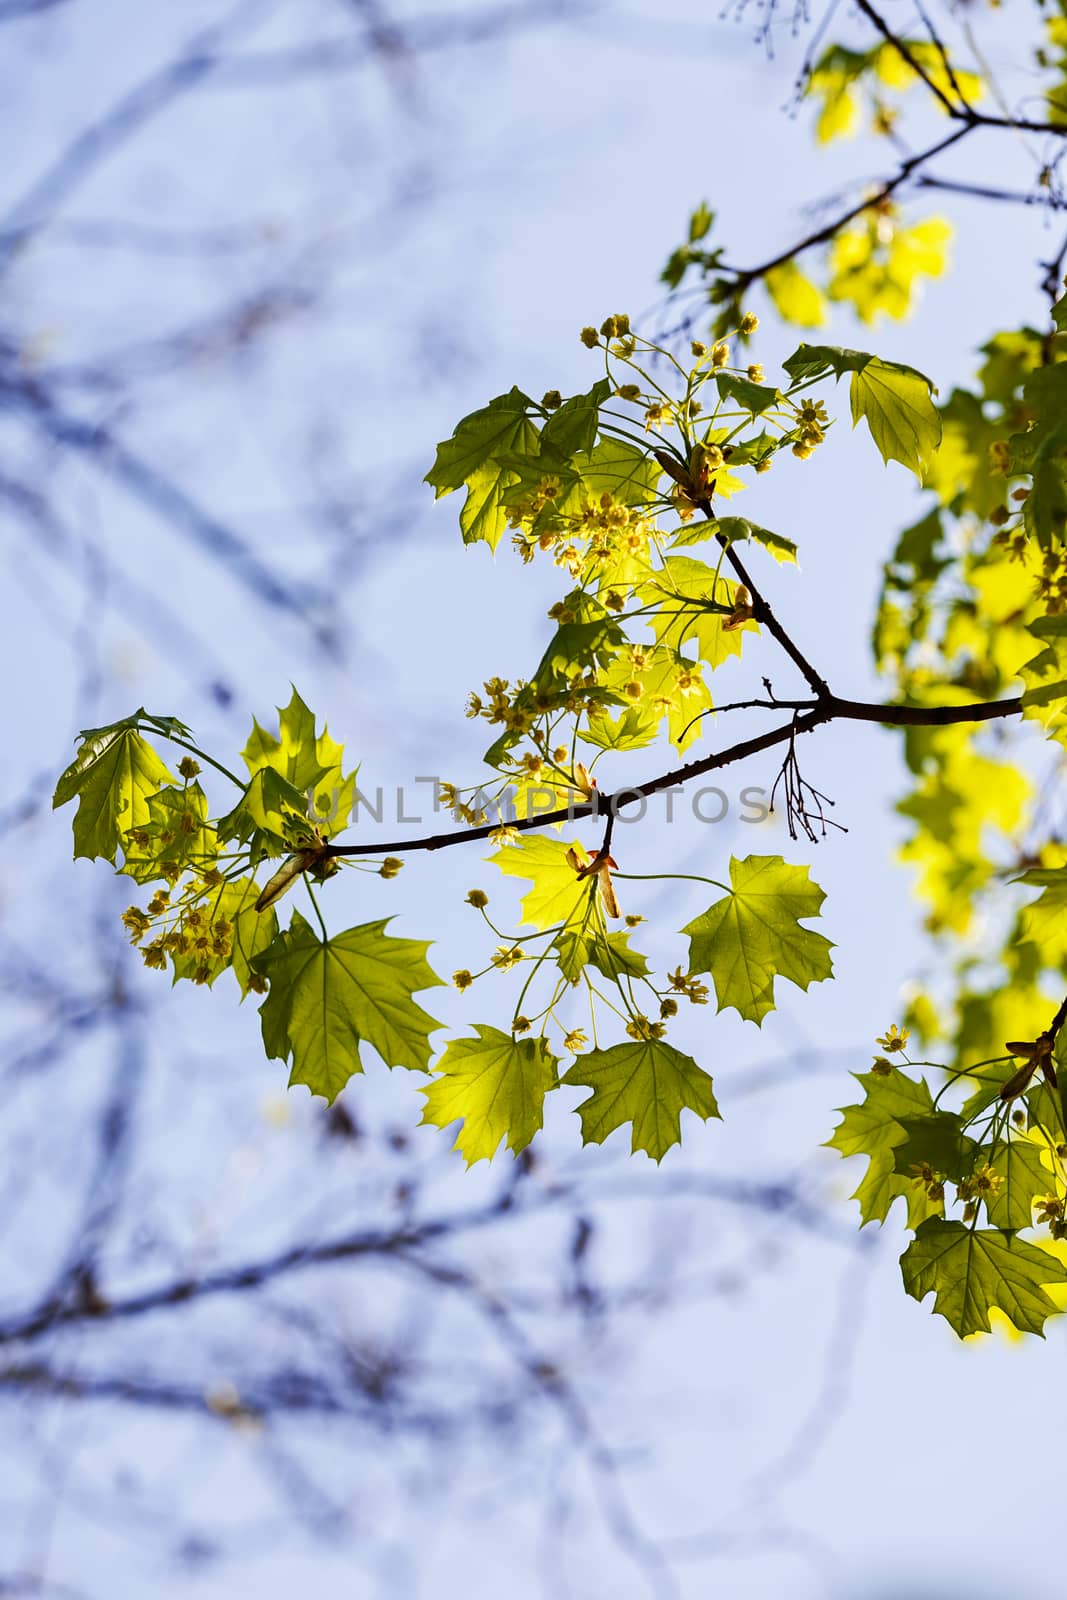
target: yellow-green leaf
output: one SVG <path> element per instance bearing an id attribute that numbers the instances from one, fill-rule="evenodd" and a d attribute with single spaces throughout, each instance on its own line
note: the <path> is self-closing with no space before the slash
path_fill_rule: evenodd
<path id="1" fill-rule="evenodd" d="M 808 867 L 786 864 L 781 856 L 752 856 L 730 860 L 731 891 L 681 931 L 691 938 L 690 972 L 711 974 L 715 986 L 719 1011 L 732 1006 L 745 1018 L 759 1024 L 775 1006 L 774 978 L 783 976 L 803 988 L 832 976 L 831 943 L 823 935 L 801 926 L 801 919 L 819 915 L 825 894 L 810 878 Z"/>
<path id="2" fill-rule="evenodd" d="M 491 1161 L 503 1138 L 515 1154 L 525 1148 L 542 1125 L 544 1095 L 556 1084 L 556 1062 L 543 1039 L 517 1039 L 489 1025 L 473 1024 L 477 1037 L 452 1040 L 434 1067 L 434 1080 L 420 1091 L 427 1098 L 422 1122 L 443 1128 L 461 1119 L 454 1146 L 471 1166 L 482 1158 Z"/>
<path id="3" fill-rule="evenodd" d="M 138 713 L 124 722 L 83 732 L 76 758 L 60 777 L 53 798 L 53 810 L 75 798 L 79 801 L 73 824 L 75 858 L 102 858 L 114 863 L 123 838 L 131 829 L 143 827 L 150 819 L 148 800 L 165 784 L 173 784 L 177 781 L 136 728 L 142 713 Z"/>

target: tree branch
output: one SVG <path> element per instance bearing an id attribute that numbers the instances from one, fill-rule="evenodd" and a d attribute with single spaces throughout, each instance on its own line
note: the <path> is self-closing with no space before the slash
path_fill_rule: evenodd
<path id="1" fill-rule="evenodd" d="M 1067 125 L 1006 116 L 996 116 L 976 111 L 964 102 L 957 106 L 931 78 L 914 56 L 907 43 L 894 33 L 869 0 L 856 0 L 857 7 L 887 43 L 891 45 L 913 70 L 939 102 L 949 117 L 970 127 L 993 127 L 1055 135 L 1061 138 L 1067 136 Z"/>
<path id="2" fill-rule="evenodd" d="M 611 815 L 654 794 L 731 765 L 839 718 L 892 727 L 915 726 L 941 726 L 989 721 L 1021 714 L 1021 698 L 959 706 L 896 706 L 845 700 L 828 693 L 805 713 L 794 717 L 790 722 L 698 760 L 670 770 L 646 782 L 608 794 L 597 793 L 589 803 L 564 807 L 506 824 L 520 833 L 591 817 Z M 322 855 L 342 858 L 440 849 L 491 838 L 501 826 L 500 822 L 430 835 L 417 839 L 355 845 L 328 845 Z"/>
<path id="3" fill-rule="evenodd" d="M 895 175 L 882 181 L 875 193 L 836 216 L 833 221 L 812 232 L 800 241 L 753 268 L 747 269 L 731 268 L 725 265 L 720 269 L 737 278 L 738 289 L 742 292 L 753 283 L 799 254 L 819 244 L 829 242 L 841 228 L 887 199 L 920 169 L 935 157 L 956 145 L 971 132 L 976 124 L 968 120 L 943 138 L 903 161 Z"/>

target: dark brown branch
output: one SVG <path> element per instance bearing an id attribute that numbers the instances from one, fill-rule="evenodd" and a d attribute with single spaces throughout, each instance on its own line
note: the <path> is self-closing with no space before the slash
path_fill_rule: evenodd
<path id="1" fill-rule="evenodd" d="M 608 794 L 597 793 L 592 802 L 564 807 L 506 824 L 520 833 L 589 817 L 609 815 L 660 792 L 736 763 L 836 719 L 857 720 L 885 726 L 939 726 L 988 721 L 1021 714 L 1021 698 L 959 706 L 896 706 L 845 700 L 829 694 L 811 710 L 783 725 L 666 772 L 649 781 Z M 417 839 L 355 845 L 329 845 L 324 854 L 337 857 L 355 857 L 440 849 L 491 838 L 502 826 L 498 822 L 440 833 Z"/>
<path id="2" fill-rule="evenodd" d="M 755 620 L 764 626 L 797 667 L 820 702 L 830 697 L 831 692 L 827 683 L 808 660 L 776 617 L 769 603 L 755 584 L 735 547 L 721 535 L 717 535 L 720 544 L 726 553 L 726 557 L 741 583 L 745 585 L 751 596 Z M 709 502 L 704 502 L 702 508 L 710 520 L 714 515 Z"/>
<path id="3" fill-rule="evenodd" d="M 873 722 L 888 726 L 943 726 L 992 720 L 1021 714 L 1022 707 L 1021 697 L 959 706 L 937 706 L 933 707 L 894 705 L 843 700 L 834 697 L 830 709 L 830 717 Z"/>

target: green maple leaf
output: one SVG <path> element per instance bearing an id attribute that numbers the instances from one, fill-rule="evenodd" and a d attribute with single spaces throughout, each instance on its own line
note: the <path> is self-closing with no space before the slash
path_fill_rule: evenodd
<path id="1" fill-rule="evenodd" d="M 1015 1230 L 1032 1226 L 1034 1201 L 1052 1192 L 1055 1184 L 1041 1146 L 1029 1140 L 1016 1138 L 1009 1141 L 998 1141 L 989 1156 L 989 1163 L 1004 1182 L 998 1193 L 986 1199 L 987 1219 L 994 1228 Z"/>
<path id="2" fill-rule="evenodd" d="M 150 819 L 148 799 L 165 784 L 177 781 L 137 729 L 146 722 L 160 731 L 171 729 L 188 732 L 176 719 L 150 717 L 140 710 L 131 717 L 106 727 L 82 731 L 76 758 L 59 778 L 52 801 L 54 810 L 77 797 L 79 803 L 73 824 L 75 858 L 102 858 L 114 863 L 124 836 L 132 829 L 143 827 Z"/>
<path id="3" fill-rule="evenodd" d="M 620 930 L 601 935 L 592 941 L 587 959 L 605 976 L 614 980 L 620 973 L 633 978 L 641 978 L 647 976 L 650 970 L 647 959 L 642 953 L 631 948 L 629 933 Z"/>
<path id="4" fill-rule="evenodd" d="M 631 1151 L 644 1150 L 658 1163 L 669 1148 L 680 1141 L 680 1116 L 683 1109 L 693 1110 L 702 1120 L 720 1116 L 711 1079 L 691 1058 L 660 1039 L 621 1044 L 579 1057 L 561 1082 L 588 1087 L 594 1092 L 576 1108 L 581 1119 L 583 1143 L 601 1143 L 611 1133 L 628 1122 L 633 1123 Z"/>
<path id="5" fill-rule="evenodd" d="M 468 493 L 459 519 L 465 543 L 484 540 L 494 549 L 507 523 L 507 513 L 502 501 L 503 492 L 517 479 L 514 471 L 500 464 L 498 458 L 503 455 L 538 455 L 539 432 L 527 414 L 534 403 L 516 387 L 461 420 L 450 439 L 439 444 L 434 464 L 424 479 L 435 489 L 435 499 L 466 485 Z"/>
<path id="6" fill-rule="evenodd" d="M 873 358 L 869 353 L 846 348 L 802 342 L 794 353 L 783 362 L 783 367 L 797 383 L 832 373 L 839 378 L 847 372 L 854 373 L 863 369 Z"/>
<path id="7" fill-rule="evenodd" d="M 928 1198 L 922 1185 L 896 1170 L 896 1152 L 909 1138 L 906 1122 L 931 1115 L 934 1103 L 925 1080 L 914 1081 L 897 1068 L 887 1075 L 869 1073 L 853 1075 L 866 1093 L 864 1103 L 841 1109 L 842 1120 L 825 1144 L 846 1157 L 862 1155 L 869 1159 L 868 1169 L 852 1197 L 860 1203 L 862 1226 L 873 1220 L 883 1223 L 894 1200 L 902 1196 L 908 1201 L 909 1225 L 915 1226 L 942 1207 Z"/>
<path id="8" fill-rule="evenodd" d="M 260 1010 L 264 1046 L 271 1058 L 293 1061 L 289 1085 L 302 1083 L 331 1102 L 354 1074 L 363 1070 L 358 1048 L 363 1040 L 372 1045 L 387 1065 L 427 1070 L 430 1056 L 428 1035 L 441 1025 L 412 1000 L 412 993 L 441 983 L 425 960 L 427 943 L 385 935 L 388 919 L 355 927 L 324 942 L 299 913 L 294 911 L 289 929 L 279 934 L 268 949 L 251 962 L 254 971 L 268 979 L 271 989 Z"/>
<path id="9" fill-rule="evenodd" d="M 557 1064 L 543 1038 L 518 1040 L 489 1025 L 473 1024 L 477 1038 L 452 1040 L 434 1066 L 434 1080 L 420 1091 L 427 1099 L 422 1122 L 443 1128 L 462 1118 L 454 1145 L 471 1165 L 482 1159 L 491 1160 L 504 1137 L 514 1154 L 525 1148 L 542 1125 L 544 1095 L 557 1084 Z"/>
<path id="10" fill-rule="evenodd" d="M 599 409 L 612 393 L 612 384 L 606 379 L 601 379 L 585 394 L 567 399 L 552 414 L 541 431 L 541 449 L 557 452 L 564 458 L 571 458 L 579 452 L 589 452 L 594 448 L 599 420 Z"/>
<path id="11" fill-rule="evenodd" d="M 614 981 L 622 974 L 637 979 L 647 976 L 650 970 L 645 956 L 629 946 L 629 933 L 618 931 L 605 934 L 599 926 L 584 929 L 568 928 L 556 938 L 555 947 L 558 952 L 558 965 L 561 973 L 573 983 L 577 983 L 586 964 L 593 965 L 605 976 Z"/>
<path id="12" fill-rule="evenodd" d="M 568 680 L 585 671 L 592 665 L 607 667 L 626 642 L 623 631 L 609 613 L 605 612 L 590 620 L 562 624 L 557 630 L 530 681 L 533 687 L 556 691 Z"/>
<path id="13" fill-rule="evenodd" d="M 561 973 L 571 982 L 577 982 L 595 944 L 604 940 L 603 921 L 598 903 L 595 875 L 581 879 L 567 858 L 569 851 L 574 851 L 580 864 L 585 864 L 589 858 L 581 843 L 525 834 L 517 844 L 504 847 L 489 859 L 504 873 L 530 881 L 532 886 L 521 902 L 523 923 L 543 930 L 562 924 L 561 932 L 555 941 Z"/>
<path id="14" fill-rule="evenodd" d="M 681 931 L 690 938 L 690 974 L 710 973 L 715 986 L 719 1011 L 733 1006 L 743 1018 L 760 1023 L 775 1006 L 774 978 L 785 977 L 803 989 L 832 976 L 831 943 L 824 936 L 801 926 L 800 919 L 818 915 L 826 895 L 810 879 L 808 867 L 786 864 L 781 856 L 751 856 L 730 861 L 731 891 Z"/>
<path id="15" fill-rule="evenodd" d="M 1067 1268 L 1053 1255 L 998 1229 L 976 1230 L 955 1221 L 932 1218 L 923 1223 L 900 1259 L 905 1291 L 921 1302 L 931 1290 L 935 1294 L 934 1311 L 943 1315 L 960 1337 L 990 1329 L 989 1310 L 998 1308 L 1018 1330 L 1043 1336 L 1044 1322 L 1059 1309 L 1043 1286 L 1067 1284 Z"/>
<path id="16" fill-rule="evenodd" d="M 579 515 L 587 502 L 599 500 L 604 493 L 610 494 L 615 501 L 628 506 L 645 506 L 654 500 L 662 469 L 651 455 L 623 440 L 608 437 L 600 439 L 590 451 L 577 453 L 570 465 L 578 475 L 578 480 L 565 494 L 559 503 L 560 510 L 570 515 Z"/>
<path id="17" fill-rule="evenodd" d="M 898 1119 L 905 1134 L 904 1142 L 894 1147 L 894 1170 L 906 1178 L 914 1177 L 913 1169 L 926 1165 L 936 1172 L 957 1181 L 974 1171 L 979 1148 L 976 1142 L 963 1133 L 960 1116 L 952 1112 L 932 1110 L 923 1116 L 903 1116 Z"/>

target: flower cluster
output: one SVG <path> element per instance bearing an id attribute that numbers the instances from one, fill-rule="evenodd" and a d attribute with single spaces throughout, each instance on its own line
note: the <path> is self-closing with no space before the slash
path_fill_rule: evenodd
<path id="1" fill-rule="evenodd" d="M 911 1166 L 912 1181 L 921 1186 L 929 1199 L 936 1204 L 944 1202 L 944 1175 L 934 1170 L 929 1163 L 922 1162 Z"/>
<path id="2" fill-rule="evenodd" d="M 964 1222 L 972 1222 L 977 1215 L 979 1204 L 993 1199 L 1004 1186 L 1004 1178 L 987 1162 L 975 1170 L 970 1177 L 961 1179 L 957 1184 L 958 1198 L 965 1202 L 963 1217 Z"/>
<path id="3" fill-rule="evenodd" d="M 188 958 L 193 964 L 191 976 L 195 984 L 209 983 L 214 976 L 216 962 L 228 960 L 232 952 L 234 924 L 194 899 L 185 899 L 172 906 L 169 890 L 158 890 L 149 902 L 146 911 L 131 905 L 121 917 L 134 945 L 139 945 L 149 931 L 156 928 L 156 936 L 140 949 L 146 967 L 165 970 L 168 956 L 173 959 Z"/>
<path id="4" fill-rule="evenodd" d="M 799 459 L 808 459 L 816 447 L 825 440 L 825 430 L 829 423 L 829 417 L 823 402 L 804 401 L 796 408 L 801 430 L 800 436 L 792 447 L 792 453 Z"/>
<path id="5" fill-rule="evenodd" d="M 649 544 L 656 531 L 645 506 L 627 505 L 605 490 L 598 497 L 585 499 L 571 511 L 556 504 L 561 490 L 557 479 L 548 476 L 525 498 L 509 508 L 509 525 L 514 531 L 512 543 L 524 562 L 530 563 L 538 552 L 551 552 L 555 565 L 567 571 L 576 581 L 595 580 L 605 583 L 614 581 L 613 572 L 620 567 L 640 577 L 648 567 Z"/>
<path id="6" fill-rule="evenodd" d="M 1067 1238 L 1067 1222 L 1064 1215 L 1065 1206 L 1064 1197 L 1049 1194 L 1036 1202 L 1038 1223 L 1048 1223 L 1052 1237 L 1058 1240 Z"/>

